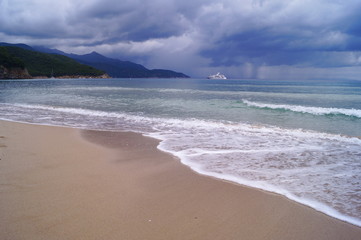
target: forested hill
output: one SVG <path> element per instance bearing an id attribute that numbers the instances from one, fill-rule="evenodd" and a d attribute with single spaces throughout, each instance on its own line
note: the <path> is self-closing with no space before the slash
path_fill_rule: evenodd
<path id="1" fill-rule="evenodd" d="M 68 57 L 60 55 L 44 53 L 16 46 L 0 46 L 0 67 L 0 78 L 27 78 L 21 74 L 17 77 L 16 74 L 9 74 L 9 73 L 20 69 L 27 70 L 29 77 L 68 77 L 103 77 L 106 73 L 93 67 L 80 63 Z"/>
<path id="2" fill-rule="evenodd" d="M 4 66 L 5 67 L 9 68 L 13 67 L 25 69 L 25 65 L 23 61 L 19 58 L 13 56 L 9 54 L 8 49 L 4 47 L 0 47 L 0 65 Z"/>
<path id="3" fill-rule="evenodd" d="M 81 63 L 83 63 L 105 71 L 112 77 L 125 78 L 188 78 L 190 77 L 182 73 L 170 70 L 160 69 L 148 69 L 142 65 L 128 61 L 124 61 L 117 59 L 109 58 L 102 55 L 96 52 L 93 52 L 88 54 L 82 55 L 71 54 L 61 53 L 68 56 Z"/>
<path id="4" fill-rule="evenodd" d="M 96 52 L 82 55 L 72 54 L 66 53 L 56 49 L 51 49 L 40 46 L 29 46 L 25 44 L 15 44 L 0 42 L 0 46 L 9 48 L 12 55 L 21 58 L 32 76 L 50 76 L 53 69 L 54 76 L 63 76 L 65 72 L 68 72 L 64 75 L 74 75 L 74 68 L 80 69 L 84 72 L 84 65 L 92 66 L 91 70 L 99 69 L 112 77 L 119 78 L 188 78 L 190 77 L 182 73 L 164 69 L 149 69 L 139 64 L 129 61 L 125 61 L 106 57 Z M 14 50 L 14 47 L 20 48 L 32 52 L 22 52 L 18 49 Z M 78 63 L 83 64 L 81 68 L 79 65 L 74 65 L 74 60 Z M 61 68 L 62 63 L 65 68 Z M 92 76 L 94 74 L 86 74 Z M 91 69 L 87 69 L 88 72 Z"/>

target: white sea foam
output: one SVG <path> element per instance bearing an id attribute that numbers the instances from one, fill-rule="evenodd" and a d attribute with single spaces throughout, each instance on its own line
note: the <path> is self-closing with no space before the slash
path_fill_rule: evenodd
<path id="1" fill-rule="evenodd" d="M 4 119 L 45 124 L 60 125 L 94 129 L 117 130 L 130 130 L 139 132 L 163 140 L 159 146 L 161 150 L 169 152 L 180 158 L 183 163 L 200 173 L 219 178 L 281 194 L 293 200 L 309 206 L 336 218 L 361 226 L 360 213 L 361 202 L 360 189 L 361 176 L 360 172 L 361 166 L 361 140 L 357 138 L 293 129 L 287 129 L 265 126 L 257 126 L 241 123 L 192 119 L 185 120 L 168 118 L 153 118 L 140 115 L 132 115 L 122 112 L 110 112 L 76 108 L 57 107 L 44 105 L 16 104 L 0 104 L 0 117 Z"/>
<path id="2" fill-rule="evenodd" d="M 184 164 L 188 165 L 195 171 L 199 173 L 280 194 L 336 218 L 361 226 L 361 220 L 357 218 L 360 213 L 357 207 L 361 204 L 357 187 L 352 189 L 347 183 L 357 184 L 360 180 L 356 155 L 360 155 L 360 142 L 355 141 L 355 145 L 351 146 L 347 143 L 348 148 L 355 153 L 339 152 L 340 156 L 334 156 L 330 159 L 324 155 L 332 146 L 319 147 L 317 141 L 325 141 L 317 138 L 316 142 L 310 141 L 301 148 L 295 147 L 271 148 L 272 140 L 268 139 L 265 148 L 256 150 L 204 150 L 204 148 L 188 148 L 192 145 L 204 146 L 208 142 L 206 149 L 212 148 L 212 140 L 209 136 L 199 137 L 190 144 L 189 136 L 169 135 L 155 133 L 150 135 L 163 140 L 159 146 L 161 150 L 169 152 L 180 158 Z M 338 162 L 353 155 L 354 159 L 350 162 L 350 166 L 343 170 L 345 162 Z M 350 201 L 350 193 L 358 197 L 354 198 L 353 206 L 347 206 Z M 251 147 L 246 142 L 240 142 L 239 147 Z M 216 141 L 228 141 L 223 137 L 218 137 Z M 338 137 L 334 137 L 332 141 L 339 145 Z M 298 145 L 305 140 L 299 140 Z M 336 210 L 335 206 L 342 207 Z M 254 148 L 260 147 L 253 144 Z"/>
<path id="3" fill-rule="evenodd" d="M 237 183 L 242 185 L 251 187 L 279 194 L 284 196 L 292 200 L 302 204 L 310 207 L 316 210 L 343 221 L 348 222 L 357 226 L 361 226 L 361 221 L 359 218 L 350 216 L 346 214 L 341 213 L 328 205 L 316 200 L 297 196 L 297 195 L 288 191 L 284 188 L 270 184 L 266 181 L 258 180 L 250 180 L 246 178 L 238 177 L 232 174 L 228 174 L 221 171 L 217 172 L 205 170 L 203 166 L 190 160 L 188 155 L 177 152 L 169 151 L 169 148 L 165 146 L 161 143 L 158 147 L 160 150 L 171 153 L 181 159 L 183 164 L 187 165 L 193 170 L 201 174 Z M 252 171 L 252 170 L 248 172 L 258 173 L 256 171 Z"/>
<path id="4" fill-rule="evenodd" d="M 254 102 L 246 100 L 242 100 L 244 104 L 248 106 L 261 108 L 276 109 L 285 110 L 289 110 L 295 112 L 306 113 L 316 115 L 326 115 L 330 114 L 339 115 L 339 114 L 343 115 L 356 117 L 361 118 L 361 110 L 359 109 L 355 109 L 333 108 L 313 107 L 305 106 L 293 105 L 277 104 L 273 104 L 257 102 Z"/>

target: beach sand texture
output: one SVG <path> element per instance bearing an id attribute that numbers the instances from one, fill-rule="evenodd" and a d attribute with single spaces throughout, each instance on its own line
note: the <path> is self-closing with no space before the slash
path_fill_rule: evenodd
<path id="1" fill-rule="evenodd" d="M 180 163 L 178 159 L 156 149 L 158 141 L 133 133 L 97 132 L 58 127 L 41 126 L 0 121 L 0 240 L 62 239 L 227 239 L 361 239 L 361 228 L 329 217 L 312 209 L 288 200 L 281 196 L 199 175 Z"/>

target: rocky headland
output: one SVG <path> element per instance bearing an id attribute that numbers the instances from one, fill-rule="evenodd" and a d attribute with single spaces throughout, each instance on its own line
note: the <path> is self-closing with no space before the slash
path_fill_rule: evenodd
<path id="1" fill-rule="evenodd" d="M 29 79 L 33 77 L 29 74 L 27 69 L 26 68 L 16 67 L 6 67 L 2 65 L 0 65 L 0 79 Z"/>

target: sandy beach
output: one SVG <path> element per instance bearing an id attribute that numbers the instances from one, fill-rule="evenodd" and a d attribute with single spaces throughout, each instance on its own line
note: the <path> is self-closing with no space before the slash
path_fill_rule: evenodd
<path id="1" fill-rule="evenodd" d="M 157 149 L 158 141 L 133 133 L 124 133 L 89 131 L 58 127 L 42 126 L 0 121 L 0 240 L 61 239 L 227 239 L 348 239 L 361 239 L 361 228 L 330 217 L 278 195 L 199 175 L 180 163 L 178 159 Z"/>

